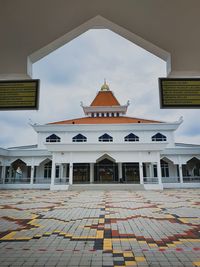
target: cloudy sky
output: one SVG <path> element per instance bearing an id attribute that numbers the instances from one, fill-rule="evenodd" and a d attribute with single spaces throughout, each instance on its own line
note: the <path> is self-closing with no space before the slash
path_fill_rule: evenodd
<path id="1" fill-rule="evenodd" d="M 40 93 L 40 102 L 38 111 L 4 111 L 0 113 L 0 124 L 1 128 L 0 143 L 0 147 L 7 147 L 34 144 L 38 143 L 36 134 L 29 123 L 40 123 L 40 124 L 84 116 L 80 104 L 81 100 L 85 104 L 89 105 L 102 85 L 105 77 L 111 89 L 121 104 L 125 104 L 129 99 L 131 104 L 128 110 L 128 116 L 166 121 L 176 121 L 183 115 L 184 121 L 176 133 L 176 141 L 180 142 L 195 143 L 200 144 L 200 124 L 196 122 L 200 115 L 200 110 L 196 109 L 176 110 L 165 109 L 161 110 L 159 104 L 158 77 L 166 77 L 166 63 L 160 59 L 109 30 L 89 30 L 74 40 L 50 54 L 33 65 L 33 78 L 37 78 L 41 80 Z"/>

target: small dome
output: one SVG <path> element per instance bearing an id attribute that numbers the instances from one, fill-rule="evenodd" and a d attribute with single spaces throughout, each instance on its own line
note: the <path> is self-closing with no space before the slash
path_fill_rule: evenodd
<path id="1" fill-rule="evenodd" d="M 107 84 L 105 79 L 104 82 L 104 83 L 101 88 L 101 91 L 109 91 L 110 90 L 108 85 Z"/>

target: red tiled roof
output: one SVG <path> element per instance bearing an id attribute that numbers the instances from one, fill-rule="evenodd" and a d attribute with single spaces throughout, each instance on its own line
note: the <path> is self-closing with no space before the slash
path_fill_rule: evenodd
<path id="1" fill-rule="evenodd" d="M 61 121 L 50 123 L 48 124 L 119 124 L 136 123 L 161 123 L 161 121 L 158 121 L 143 119 L 131 117 L 127 117 L 123 116 L 125 117 L 85 117 L 73 119 Z"/>
<path id="2" fill-rule="evenodd" d="M 113 91 L 99 91 L 94 100 L 92 101 L 91 106 L 120 106 L 120 104 L 112 92 Z"/>

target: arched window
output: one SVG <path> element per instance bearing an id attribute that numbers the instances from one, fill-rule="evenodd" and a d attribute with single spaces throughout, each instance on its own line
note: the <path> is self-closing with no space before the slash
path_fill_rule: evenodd
<path id="1" fill-rule="evenodd" d="M 130 133 L 130 134 L 124 137 L 124 141 L 127 142 L 127 141 L 130 142 L 135 142 L 139 141 L 139 137 L 132 133 Z"/>
<path id="2" fill-rule="evenodd" d="M 74 142 L 87 142 L 87 138 L 83 135 L 81 134 L 79 134 L 75 136 L 72 138 L 73 143 Z"/>
<path id="3" fill-rule="evenodd" d="M 60 142 L 61 140 L 61 138 L 54 134 L 51 135 L 46 138 L 46 142 Z"/>
<path id="4" fill-rule="evenodd" d="M 160 133 L 158 133 L 153 136 L 152 137 L 152 141 L 167 141 L 167 137 Z"/>
<path id="5" fill-rule="evenodd" d="M 99 142 L 112 142 L 113 141 L 113 137 L 112 137 L 106 133 L 104 134 L 103 135 L 99 137 Z"/>

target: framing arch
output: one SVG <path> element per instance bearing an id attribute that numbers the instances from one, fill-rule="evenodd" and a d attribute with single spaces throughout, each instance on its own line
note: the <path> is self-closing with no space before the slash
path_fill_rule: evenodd
<path id="1" fill-rule="evenodd" d="M 98 15 L 82 24 L 60 37 L 55 40 L 47 45 L 29 55 L 27 61 L 27 71 L 30 76 L 32 75 L 32 64 L 36 62 L 55 50 L 59 48 L 77 37 L 82 34 L 91 29 L 108 29 L 121 36 L 133 43 L 139 46 L 147 51 L 164 60 L 167 64 L 167 74 L 169 74 L 171 70 L 171 57 L 170 53 L 166 51 L 152 43 L 144 39 L 132 32 L 107 19 L 100 15 Z"/>

